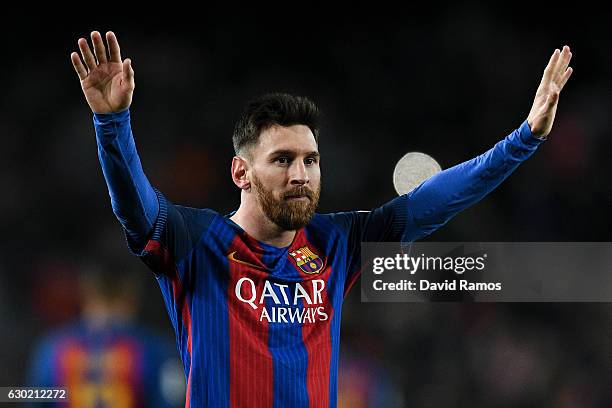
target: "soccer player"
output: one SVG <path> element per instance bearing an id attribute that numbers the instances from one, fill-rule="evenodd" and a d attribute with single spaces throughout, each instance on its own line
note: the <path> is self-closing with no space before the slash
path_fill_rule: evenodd
<path id="1" fill-rule="evenodd" d="M 70 55 L 94 119 L 99 157 L 114 211 L 125 231 L 130 249 L 154 271 L 175 331 L 187 381 L 186 406 L 245 407 L 336 407 L 340 324 L 343 299 L 360 274 L 360 241 L 414 241 L 428 234 L 494 189 L 539 147 L 552 128 L 560 92 L 572 73 L 570 48 L 555 50 L 546 68 L 527 119 L 518 128 L 484 154 L 437 174 L 408 194 L 396 198 L 369 212 L 315 213 L 320 192 L 317 108 L 309 99 L 283 94 L 268 94 L 249 102 L 232 135 L 235 150 L 230 173 L 241 194 L 238 210 L 224 216 L 210 209 L 198 209 L 175 205 L 151 185 L 144 174 L 133 140 L 129 110 L 135 85 L 134 74 L 130 59 L 122 60 L 116 35 L 106 32 L 106 45 L 99 31 L 91 34 L 93 52 L 85 38 L 78 39 L 79 52 Z"/>
<path id="2" fill-rule="evenodd" d="M 135 277 L 121 265 L 110 262 L 102 261 L 106 267 L 90 266 L 83 270 L 80 288 L 80 298 L 82 302 L 82 312 L 78 320 L 56 329 L 42 337 L 38 342 L 31 358 L 28 379 L 28 385 L 43 387 L 66 387 L 68 402 L 42 402 L 30 405 L 38 407 L 78 407 L 82 408 L 119 407 L 131 408 L 140 407 L 170 408 L 180 406 L 184 389 L 180 367 L 172 342 L 135 323 L 138 305 L 141 299 Z"/>

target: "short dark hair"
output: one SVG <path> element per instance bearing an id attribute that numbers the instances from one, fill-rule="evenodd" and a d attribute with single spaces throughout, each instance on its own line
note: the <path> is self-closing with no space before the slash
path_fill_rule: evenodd
<path id="1" fill-rule="evenodd" d="M 254 145 L 258 140 L 261 132 L 274 125 L 289 126 L 299 124 L 308 126 L 312 132 L 317 143 L 319 136 L 319 110 L 312 101 L 305 97 L 292 95 L 284 93 L 273 93 L 260 96 L 248 102 L 245 109 L 237 123 L 233 135 L 233 144 L 236 155 L 241 153 L 247 146 Z"/>

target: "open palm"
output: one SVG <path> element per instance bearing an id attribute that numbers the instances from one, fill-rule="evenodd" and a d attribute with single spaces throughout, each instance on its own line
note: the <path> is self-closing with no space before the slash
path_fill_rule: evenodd
<path id="1" fill-rule="evenodd" d="M 560 93 L 570 77 L 573 71 L 569 65 L 572 55 L 569 46 L 564 46 L 562 50 L 555 49 L 545 70 L 540 84 L 537 90 L 531 110 L 528 116 L 528 123 L 533 134 L 538 137 L 545 138 L 550 132 L 554 122 Z"/>
<path id="2" fill-rule="evenodd" d="M 78 43 L 82 58 L 75 51 L 71 55 L 71 61 L 80 79 L 83 92 L 88 103 L 94 113 L 108 113 L 120 111 L 126 109 L 130 106 L 135 85 L 134 78 L 134 72 L 132 68 L 130 59 L 121 60 L 119 44 L 113 32 L 107 32 L 106 37 L 108 45 L 108 54 L 101 36 L 99 32 L 93 31 L 91 36 L 94 52 L 93 54 L 85 38 L 79 38 Z"/>

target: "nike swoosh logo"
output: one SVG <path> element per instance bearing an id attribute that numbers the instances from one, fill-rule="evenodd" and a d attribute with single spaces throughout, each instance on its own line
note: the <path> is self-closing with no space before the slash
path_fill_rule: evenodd
<path id="1" fill-rule="evenodd" d="M 230 260 L 243 265 L 250 266 L 250 267 L 262 270 L 266 270 L 266 269 L 254 264 L 244 261 L 235 258 L 235 253 L 236 255 L 237 251 L 234 251 L 227 255 L 227 258 Z"/>

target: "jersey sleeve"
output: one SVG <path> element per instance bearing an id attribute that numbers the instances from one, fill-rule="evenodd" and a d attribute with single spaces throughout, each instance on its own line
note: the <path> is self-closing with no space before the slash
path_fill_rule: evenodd
<path id="1" fill-rule="evenodd" d="M 386 241 L 401 242 L 412 242 L 427 236 L 446 223 L 461 211 L 476 203 L 493 190 L 515 170 L 518 166 L 535 152 L 543 140 L 533 136 L 526 119 L 521 126 L 486 152 L 475 158 L 445 170 L 432 177 L 410 192 L 392 200 L 386 204 L 371 211 L 362 211 L 331 214 L 331 220 L 347 235 L 347 272 L 345 293 L 353 285 L 361 271 L 361 243 Z"/>
<path id="2" fill-rule="evenodd" d="M 131 252 L 139 257 L 158 275 L 174 275 L 177 271 L 175 265 L 193 246 L 212 217 L 212 211 L 194 209 L 175 205 L 170 202 L 157 190 L 151 184 L 144 173 L 136 148 L 130 122 L 130 111 L 126 110 L 121 112 L 105 114 L 94 114 L 94 120 L 99 158 L 111 200 L 113 211 L 123 227 Z"/>
<path id="3" fill-rule="evenodd" d="M 410 230 L 409 224 L 408 196 L 402 195 L 377 208 L 370 211 L 356 211 L 328 214 L 330 220 L 341 232 L 342 240 L 346 243 L 347 261 L 346 259 L 345 293 L 346 295 L 361 273 L 361 242 L 399 242 L 405 240 L 405 232 Z"/>
<path id="4" fill-rule="evenodd" d="M 533 154 L 544 140 L 533 136 L 526 119 L 522 125 L 486 152 L 472 159 L 440 172 L 424 182 L 408 194 L 408 202 L 409 216 L 408 229 L 404 231 L 403 237 L 405 241 L 410 242 L 420 239 L 430 234 L 445 224 L 460 212 L 478 202 L 497 187 L 525 161 Z"/>
<path id="5" fill-rule="evenodd" d="M 94 123 L 99 159 L 107 186 L 113 211 L 125 230 L 127 235 L 133 240 L 143 241 L 150 232 L 157 217 L 159 209 L 159 205 L 155 191 L 144 173 L 137 151 L 131 127 L 130 114 L 129 109 L 119 112 L 104 114 L 94 114 Z"/>
<path id="6" fill-rule="evenodd" d="M 54 336 L 48 336 L 43 338 L 38 342 L 30 355 L 28 369 L 26 376 L 27 381 L 26 384 L 31 387 L 61 387 L 66 384 L 58 384 L 56 380 L 54 371 L 56 366 L 55 358 L 56 348 L 56 340 Z M 26 407 L 33 408 L 44 408 L 50 405 L 44 402 L 31 402 L 25 404 Z"/>
<path id="7" fill-rule="evenodd" d="M 57 384 L 53 384 L 53 372 L 54 342 L 49 338 L 45 338 L 37 343 L 30 357 L 27 375 L 28 383 L 29 386 L 44 387 L 50 387 Z"/>
<path id="8" fill-rule="evenodd" d="M 196 209 L 173 204 L 159 191 L 155 190 L 158 198 L 159 206 L 159 213 L 152 230 L 144 245 L 133 238 L 126 232 L 127 243 L 131 252 L 142 259 L 145 264 L 157 275 L 164 275 L 172 277 L 178 273 L 182 281 L 184 272 L 176 265 L 193 249 L 216 214 L 213 210 L 205 209 Z"/>

